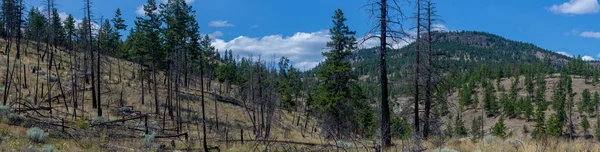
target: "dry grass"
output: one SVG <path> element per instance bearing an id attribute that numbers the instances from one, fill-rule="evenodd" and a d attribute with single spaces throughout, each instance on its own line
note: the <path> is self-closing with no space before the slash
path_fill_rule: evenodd
<path id="1" fill-rule="evenodd" d="M 162 121 L 162 113 L 165 109 L 161 106 L 161 115 L 157 117 L 153 113 L 155 109 L 154 98 L 152 92 L 144 92 L 145 104 L 141 104 L 142 95 L 141 84 L 139 77 L 139 64 L 102 55 L 101 79 L 102 104 L 104 116 L 112 120 L 121 119 L 115 111 L 119 106 L 121 91 L 123 92 L 123 100 L 126 106 L 133 106 L 135 111 L 151 115 L 148 120 L 150 126 L 160 128 Z M 235 151 L 244 151 L 248 149 L 258 150 L 268 148 L 249 143 L 242 145 L 238 143 L 231 143 L 227 145 L 219 140 L 225 140 L 225 132 L 230 139 L 240 139 L 240 134 L 242 127 L 244 131 L 244 139 L 254 139 L 251 129 L 252 125 L 244 107 L 215 101 L 212 92 L 220 92 L 218 82 L 211 82 L 212 90 L 205 90 L 205 104 L 207 120 L 207 138 L 210 146 L 219 146 L 222 150 L 231 148 Z M 120 134 L 136 136 L 140 136 L 142 132 L 129 132 L 116 130 L 100 131 L 94 129 L 85 132 L 90 136 L 77 141 L 71 140 L 50 140 L 54 147 L 66 151 L 89 151 L 108 150 L 115 147 L 122 149 L 140 149 L 140 139 L 106 137 L 111 134 Z M 16 84 L 27 84 L 28 88 L 18 87 L 18 92 L 13 85 L 9 91 L 9 101 L 27 101 L 33 104 L 33 99 L 35 95 L 36 73 L 32 73 L 31 66 L 36 65 L 39 56 L 35 50 L 35 42 L 28 46 L 24 44 L 22 56 L 17 62 L 17 71 L 22 73 L 13 76 Z M 56 55 L 56 63 L 63 68 L 50 70 L 51 74 L 56 75 L 60 78 L 61 85 L 66 94 L 65 99 L 61 98 L 52 102 L 53 109 L 52 114 L 58 118 L 67 120 L 67 124 L 77 121 L 65 113 L 73 114 L 73 107 L 71 89 L 71 75 L 68 64 L 70 60 L 67 52 L 59 50 Z M 316 132 L 306 132 L 304 138 L 301 134 L 300 127 L 291 121 L 296 118 L 298 113 L 293 113 L 278 111 L 272 126 L 271 139 L 280 140 L 288 140 L 319 143 L 326 142 Z M 194 85 L 188 89 L 179 90 L 186 98 L 181 103 L 184 120 L 195 117 L 201 118 L 200 86 Z M 157 139 L 157 143 L 170 147 L 173 140 L 179 149 L 186 147 L 197 149 L 201 148 L 201 142 L 202 132 L 196 124 L 184 124 L 182 132 L 186 132 L 190 134 L 189 142 L 182 138 L 176 139 Z M 92 108 L 91 93 L 88 89 L 86 92 L 79 91 L 77 113 L 80 118 L 83 114 L 85 119 L 90 120 L 97 117 L 96 109 Z M 38 102 L 47 99 L 49 95 L 54 96 L 61 94 L 58 82 L 46 83 L 46 75 L 39 75 Z M 157 79 L 159 104 L 165 104 L 167 91 L 166 86 L 161 83 L 165 75 L 160 71 Z M 6 69 L 6 55 L 0 55 L 0 79 L 4 80 Z M 83 84 L 83 72 L 79 71 L 77 80 L 80 88 L 91 88 L 91 84 Z M 9 59 L 11 63 L 8 69 L 12 69 L 15 59 L 16 49 L 12 48 Z M 28 147 L 28 144 L 16 144 L 16 149 L 10 149 L 7 151 L 22 150 Z M 175 128 L 174 123 L 167 115 L 166 128 Z M 219 131 L 216 130 L 216 120 L 215 103 L 218 108 Z M 48 62 L 42 60 L 39 65 L 46 73 Z M 11 135 L 11 139 L 17 139 L 27 141 L 25 137 Z M 120 61 L 122 81 L 118 82 L 119 74 L 118 63 Z M 49 103 L 39 102 L 37 106 L 49 106 Z M 315 125 L 316 121 L 310 120 L 309 128 Z M 37 116 L 32 111 L 23 115 Z M 85 99 L 81 102 L 81 93 L 85 93 Z M 45 115 L 51 115 L 49 111 L 40 111 Z M 237 87 L 233 86 L 231 96 L 235 96 L 234 91 Z M 23 65 L 26 69 L 24 78 L 22 71 Z M 9 128 L 21 128 L 18 126 L 3 126 Z M 175 134 L 175 132 L 169 131 L 161 134 Z M 288 147 L 280 146 L 274 149 L 285 149 Z M 132 125 L 137 122 L 128 122 L 127 125 Z M 306 118 L 301 117 L 301 125 Z M 78 56 L 82 56 L 83 52 L 78 52 Z M 48 94 L 48 86 L 52 87 Z M 149 88 L 146 82 L 144 88 Z M 2 39 L 1 44 L 6 44 Z M 222 95 L 227 97 L 227 92 Z M 26 77 L 28 83 L 24 82 Z M 278 146 L 273 146 L 268 149 Z"/>
<path id="2" fill-rule="evenodd" d="M 462 152 L 480 151 L 489 152 L 509 152 L 513 151 L 536 152 L 596 152 L 600 151 L 600 145 L 598 142 L 589 140 L 578 140 L 570 141 L 563 139 L 548 139 L 544 141 L 538 141 L 529 139 L 517 140 L 523 145 L 516 146 L 507 142 L 507 140 L 515 140 L 513 139 L 508 139 L 504 140 L 500 138 L 497 138 L 490 143 L 486 143 L 482 141 L 473 142 L 472 140 L 468 139 L 452 139 L 447 142 L 443 148 L 453 149 Z M 439 148 L 427 143 L 426 142 L 425 147 L 431 151 Z"/>

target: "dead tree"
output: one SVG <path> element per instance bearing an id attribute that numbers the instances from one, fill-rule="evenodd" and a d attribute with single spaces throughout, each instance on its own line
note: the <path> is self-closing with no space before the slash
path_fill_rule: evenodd
<path id="1" fill-rule="evenodd" d="M 91 9 L 91 1 L 89 0 L 85 0 L 85 9 L 86 13 L 85 13 L 88 19 L 87 22 L 88 31 L 87 35 L 89 39 L 88 40 L 87 48 L 89 52 L 90 56 L 90 60 L 92 72 L 91 73 L 92 91 L 91 89 L 92 95 L 92 103 L 93 108 L 97 108 L 98 107 L 97 96 L 98 98 L 97 91 L 98 89 L 95 74 L 95 72 L 99 72 L 95 70 L 94 71 L 95 64 L 94 59 L 95 61 L 94 50 L 93 52 L 92 42 L 92 38 Z"/>
<path id="2" fill-rule="evenodd" d="M 390 117 L 389 98 L 386 58 L 386 54 L 388 47 L 392 48 L 394 47 L 391 42 L 396 42 L 403 41 L 408 42 L 403 38 L 407 36 L 403 31 L 401 22 L 398 20 L 403 18 L 403 14 L 396 0 L 392 0 L 390 5 L 387 0 L 382 0 L 378 1 L 371 1 L 366 5 L 372 7 L 367 10 L 378 19 L 375 26 L 369 32 L 370 35 L 363 40 L 363 42 L 372 38 L 378 38 L 380 42 L 379 48 L 380 62 L 379 66 L 380 73 L 381 95 L 381 132 L 381 141 L 383 146 L 387 147 L 391 146 Z M 392 9 L 392 12 L 388 11 Z"/>

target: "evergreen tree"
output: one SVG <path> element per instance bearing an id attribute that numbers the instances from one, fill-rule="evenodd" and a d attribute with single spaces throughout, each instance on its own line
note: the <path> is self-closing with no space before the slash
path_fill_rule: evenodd
<path id="1" fill-rule="evenodd" d="M 344 60 L 356 47 L 356 39 L 354 38 L 355 32 L 350 30 L 346 24 L 345 26 L 346 19 L 342 11 L 338 9 L 333 17 L 332 16 L 334 25 L 330 30 L 331 36 L 331 41 L 326 44 L 332 50 L 322 53 L 326 58 L 321 67 L 317 73 L 317 79 L 321 82 L 317 88 L 316 103 L 320 113 L 324 119 L 322 124 L 325 130 L 332 132 L 331 135 L 340 137 L 349 132 L 343 130 L 352 129 L 348 123 L 355 119 L 352 118 L 353 114 L 345 112 L 352 112 L 351 107 L 348 106 L 357 99 L 351 99 L 352 94 L 361 92 L 352 92 L 351 88 L 355 83 L 355 78 L 351 73 L 351 67 L 350 63 Z"/>
<path id="2" fill-rule="evenodd" d="M 478 116 L 474 118 L 471 125 L 471 133 L 473 137 L 473 140 L 479 139 L 483 138 L 483 134 L 482 130 L 483 126 L 483 118 L 482 116 Z"/>
<path id="3" fill-rule="evenodd" d="M 595 107 L 593 102 L 591 98 L 591 95 L 589 89 L 587 89 L 587 88 L 583 90 L 581 101 L 577 104 L 579 104 L 578 110 L 579 109 L 580 114 L 586 113 L 589 115 L 595 114 L 594 113 L 594 107 Z"/>
<path id="4" fill-rule="evenodd" d="M 595 108 L 597 114 L 598 110 L 598 106 L 600 103 L 600 94 L 597 92 L 595 92 L 593 98 L 592 103 L 594 108 Z"/>
<path id="5" fill-rule="evenodd" d="M 544 76 L 546 74 L 539 74 L 536 80 L 537 89 L 534 91 L 536 91 L 535 100 L 534 100 L 538 106 L 536 107 L 538 108 L 542 108 L 539 110 L 543 111 L 547 110 L 548 104 L 548 103 L 545 98 L 546 86 L 546 82 Z"/>
<path id="6" fill-rule="evenodd" d="M 600 117 L 597 117 L 596 123 L 596 127 L 595 132 L 596 139 L 600 141 Z"/>
<path id="7" fill-rule="evenodd" d="M 557 114 L 553 115 L 551 115 L 547 122 L 546 127 L 546 132 L 547 134 L 555 137 L 559 137 L 562 136 L 563 130 L 562 131 L 564 123 L 564 122 L 557 118 Z"/>
<path id="8" fill-rule="evenodd" d="M 66 37 L 69 47 L 72 47 L 72 42 L 74 37 L 76 36 L 75 21 L 74 17 L 70 14 L 68 16 L 63 23 Z"/>
<path id="9" fill-rule="evenodd" d="M 51 25 L 55 34 L 53 42 L 56 46 L 57 45 L 61 46 L 66 45 L 66 40 L 65 42 L 66 36 L 65 31 L 62 24 L 61 19 L 58 12 L 56 8 L 54 8 L 52 12 L 52 25 Z"/>
<path id="10" fill-rule="evenodd" d="M 289 75 L 291 71 L 290 66 L 289 59 L 285 57 L 281 57 L 279 64 L 279 76 L 280 78 L 278 82 L 279 90 L 279 92 L 282 96 L 281 102 L 283 109 L 290 110 L 295 106 L 295 104 L 292 98 L 293 98 L 293 85 L 295 79 L 292 79 L 290 75 Z"/>
<path id="11" fill-rule="evenodd" d="M 529 120 L 531 119 L 531 117 L 534 113 L 534 109 L 531 101 L 530 98 L 520 98 L 519 103 L 520 107 L 519 105 L 520 112 L 523 116 L 524 119 Z"/>
<path id="12" fill-rule="evenodd" d="M 452 128 L 454 128 L 454 133 L 455 137 L 463 137 L 467 136 L 467 129 L 465 128 L 464 123 L 462 120 L 460 116 L 460 110 L 459 113 L 456 118 L 455 121 L 454 125 L 456 125 Z"/>
<path id="13" fill-rule="evenodd" d="M 598 82 L 600 78 L 599 79 L 600 75 L 599 77 L 600 73 L 600 70 L 596 69 L 594 69 L 593 72 L 592 85 L 596 85 Z"/>
<path id="14" fill-rule="evenodd" d="M 537 104 L 537 107 L 535 113 L 535 124 L 534 129 L 532 133 L 532 137 L 534 138 L 543 137 L 545 134 L 545 114 L 544 105 L 540 104 Z"/>
<path id="15" fill-rule="evenodd" d="M 516 104 L 514 100 L 510 100 L 512 99 L 505 93 L 504 92 L 499 100 L 501 104 L 502 103 L 503 108 L 503 112 L 505 116 L 512 118 L 514 118 L 517 114 Z"/>
<path id="16" fill-rule="evenodd" d="M 463 85 L 463 86 L 459 91 L 459 103 L 461 107 L 467 107 L 473 104 L 472 94 L 472 90 L 470 86 L 471 85 Z"/>
<path id="17" fill-rule="evenodd" d="M 492 135 L 503 138 L 505 138 L 507 134 L 506 131 L 506 127 L 504 123 L 504 117 L 500 117 L 497 123 L 496 123 L 492 129 Z"/>
<path id="18" fill-rule="evenodd" d="M 583 116 L 583 119 L 581 121 L 581 126 L 584 132 L 584 137 L 588 134 L 588 130 L 590 127 L 590 126 L 587 116 Z"/>
<path id="19" fill-rule="evenodd" d="M 127 25 L 125 24 L 125 20 L 122 19 L 122 16 L 120 8 L 118 8 L 115 13 L 115 17 L 112 20 L 113 26 L 115 29 L 116 38 L 117 38 L 120 47 L 121 41 L 121 36 L 120 31 L 124 31 L 127 29 Z M 122 52 L 125 50 L 118 49 L 117 55 L 118 56 L 122 56 L 126 52 Z"/>
<path id="20" fill-rule="evenodd" d="M 483 101 L 484 105 L 484 108 L 488 116 L 492 116 L 498 113 L 498 106 L 496 100 L 495 92 L 493 86 L 491 85 L 487 85 L 484 90 L 484 97 Z"/>
<path id="21" fill-rule="evenodd" d="M 530 68 L 527 68 L 527 73 L 525 73 L 525 80 L 524 80 L 526 91 L 527 91 L 529 96 L 530 96 L 530 100 L 533 100 L 534 94 L 534 85 L 535 87 L 533 80 L 533 75 L 534 75 Z"/>

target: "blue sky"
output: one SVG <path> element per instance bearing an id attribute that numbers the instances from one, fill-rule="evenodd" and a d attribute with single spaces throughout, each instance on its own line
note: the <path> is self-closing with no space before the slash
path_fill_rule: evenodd
<path id="1" fill-rule="evenodd" d="M 214 45 L 221 50 L 232 49 L 234 53 L 244 56 L 251 54 L 255 56 L 260 55 L 269 59 L 283 55 L 288 57 L 300 68 L 311 68 L 323 59 L 319 52 L 324 51 L 325 45 L 329 38 L 327 29 L 331 27 L 331 17 L 335 9 L 341 8 L 348 19 L 347 25 L 352 29 L 357 31 L 357 37 L 364 37 L 372 26 L 373 20 L 366 9 L 367 0 L 304 0 L 300 1 L 278 0 L 186 0 L 197 12 L 197 19 L 201 26 L 201 33 L 212 35 Z M 587 59 L 600 59 L 600 6 L 597 0 L 504 0 L 500 1 L 480 0 L 433 0 L 437 3 L 438 13 L 443 22 L 437 24 L 442 30 L 471 30 L 484 31 L 500 35 L 509 39 L 532 43 L 546 49 L 572 55 L 585 55 Z M 121 8 L 126 23 L 131 27 L 136 16 L 140 16 L 139 9 L 147 0 L 92 0 L 93 4 L 92 10 L 96 19 L 102 17 L 113 17 L 116 9 Z M 72 14 L 78 19 L 83 18 L 83 0 L 56 0 L 57 7 L 62 14 Z M 411 14 L 414 6 L 403 0 L 399 0 L 406 14 Z M 43 5 L 42 0 L 24 0 L 28 7 L 39 7 Z M 373 41 L 366 41 L 362 47 L 368 47 L 376 45 Z M 404 26 L 410 26 L 415 22 L 407 19 Z"/>

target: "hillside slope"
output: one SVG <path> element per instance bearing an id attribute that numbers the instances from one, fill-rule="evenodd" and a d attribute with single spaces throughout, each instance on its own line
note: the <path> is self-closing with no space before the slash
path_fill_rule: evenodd
<path id="1" fill-rule="evenodd" d="M 181 106 L 182 130 L 177 131 L 177 111 L 171 116 L 166 112 L 167 86 L 162 82 L 166 76 L 161 72 L 157 75 L 158 99 L 161 114 L 156 114 L 153 92 L 150 88 L 149 75 L 145 75 L 144 81 L 140 81 L 140 66 L 135 63 L 103 55 L 101 57 L 101 87 L 103 117 L 98 117 L 97 109 L 92 107 L 91 84 L 85 82 L 84 74 L 91 72 L 83 69 L 84 63 L 72 67 L 68 64 L 73 59 L 83 62 L 83 51 L 75 49 L 75 58 L 70 58 L 68 51 L 61 48 L 56 48 L 52 70 L 48 70 L 49 52 L 45 58 L 40 58 L 45 52 L 35 50 L 36 43 L 27 41 L 21 45 L 22 51 L 21 59 L 15 60 L 16 49 L 13 44 L 9 58 L 5 52 L 0 53 L 0 80 L 4 81 L 7 73 L 7 61 L 11 61 L 8 69 L 16 69 L 12 76 L 14 81 L 8 93 L 9 106 L 17 114 L 27 117 L 25 121 L 12 124 L 6 115 L 0 115 L 4 119 L 2 123 L 11 125 L 0 125 L 0 151 L 21 151 L 30 146 L 42 146 L 28 141 L 24 132 L 31 127 L 39 127 L 50 133 L 47 143 L 62 151 L 118 151 L 141 150 L 143 143 L 146 121 L 142 118 L 146 115 L 149 134 L 154 134 L 156 138 L 152 146 L 169 150 L 184 149 L 195 151 L 202 148 L 202 125 L 200 84 L 196 78 L 191 87 L 179 90 L 181 103 L 174 107 Z M 225 141 L 242 139 L 249 140 L 256 139 L 252 130 L 252 122 L 248 115 L 250 111 L 241 100 L 236 99 L 238 90 L 234 85 L 229 93 L 214 80 L 208 85 L 212 86 L 210 90 L 205 90 L 205 100 L 208 146 L 218 147 L 222 150 L 248 151 L 253 145 L 251 140 L 244 144 Z M 270 140 L 291 140 L 318 143 L 325 143 L 318 133 L 303 128 L 294 122 L 305 122 L 305 117 L 298 114 L 277 110 L 272 126 Z M 77 108 L 75 112 L 72 89 L 74 85 L 78 88 L 75 92 L 78 99 Z M 283 144 L 274 143 L 270 149 L 281 150 Z M 315 122 L 311 119 L 306 126 L 315 127 Z M 1 48 L 6 47 L 6 41 L 0 40 Z M 7 88 L 3 82 L 0 86 L 1 91 Z M 72 83 L 72 76 L 76 76 L 76 84 Z M 37 102 L 35 102 L 36 86 L 38 91 Z M 131 118 L 133 120 L 118 121 Z M 76 111 L 78 117 L 73 117 Z M 122 101 L 125 106 L 120 106 Z M 3 99 L 2 91 L 0 99 Z"/>

